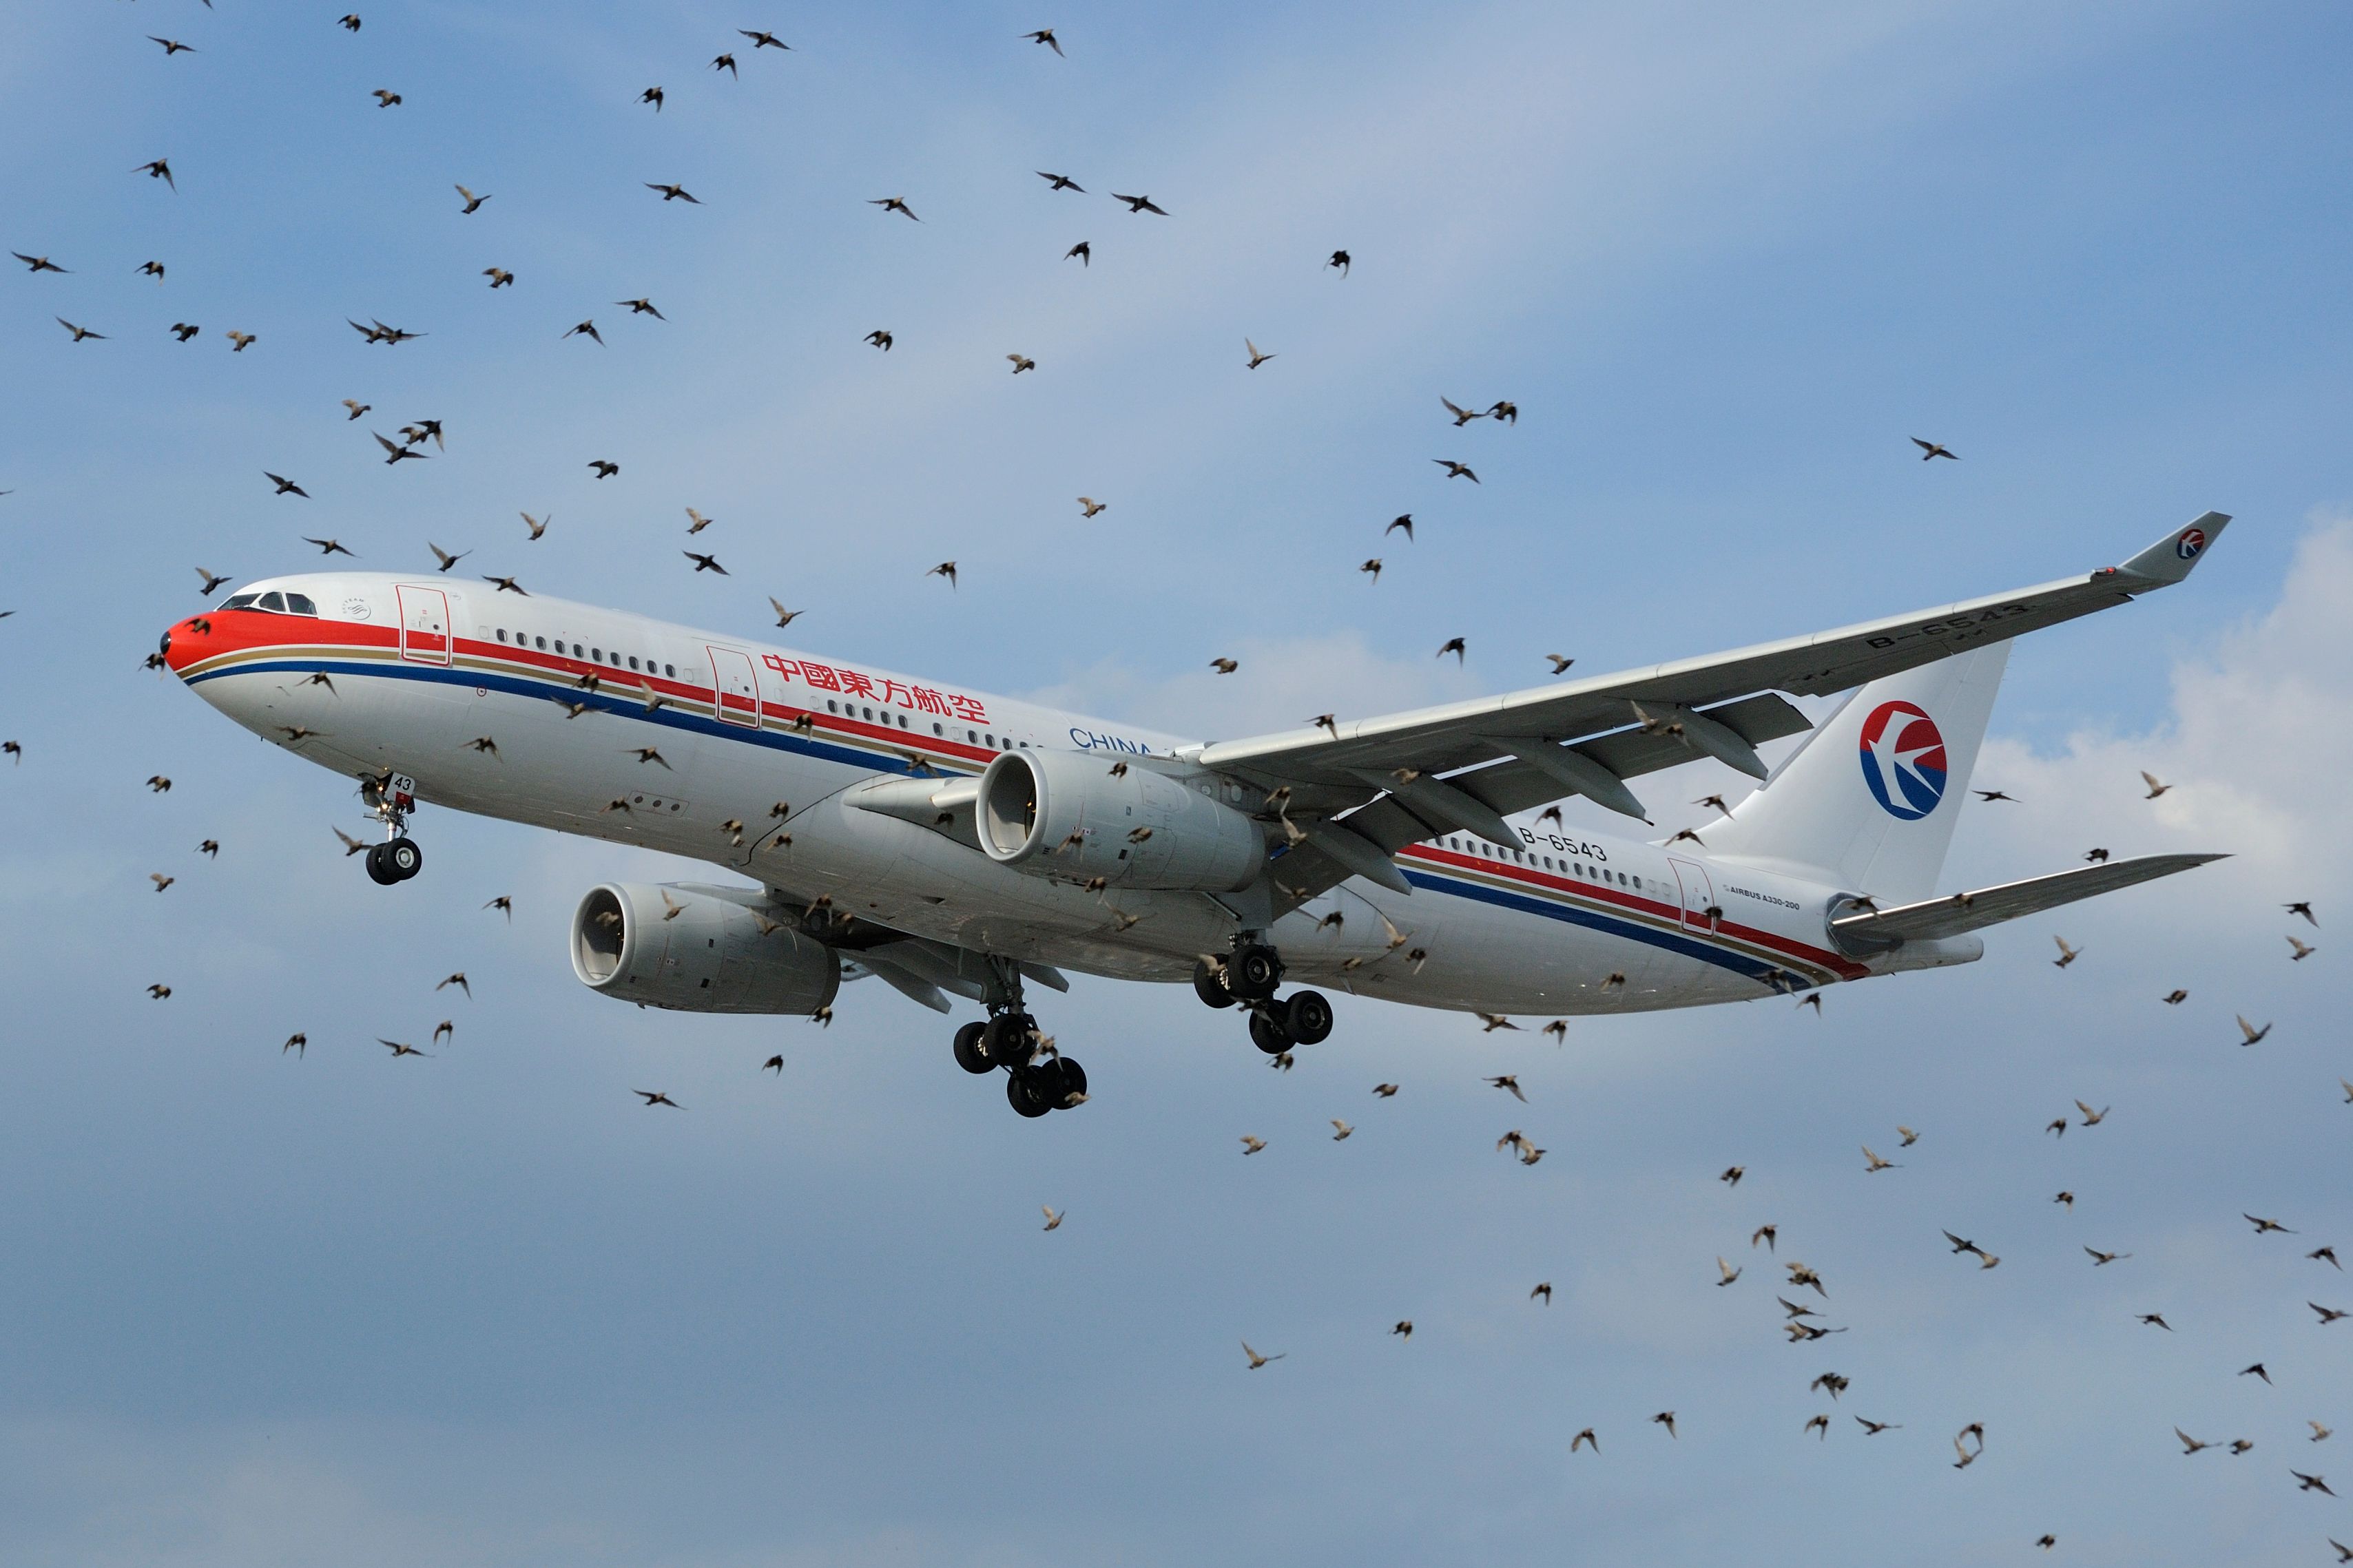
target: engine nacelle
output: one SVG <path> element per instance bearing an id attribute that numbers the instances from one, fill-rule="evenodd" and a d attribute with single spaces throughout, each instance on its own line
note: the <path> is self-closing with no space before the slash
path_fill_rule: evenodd
<path id="1" fill-rule="evenodd" d="M 668 1009 L 713 1013 L 808 1015 L 831 1003 L 839 986 L 839 963 L 832 950 L 788 924 L 764 929 L 752 909 L 712 889 L 676 885 L 605 884 L 586 894 L 572 922 L 570 948 L 575 973 L 582 982 L 604 995 Z"/>
<path id="2" fill-rule="evenodd" d="M 1181 776 L 1158 771 L 1161 763 L 1131 756 L 1118 777 L 1102 753 L 1018 750 L 1001 752 L 980 776 L 976 825 L 982 847 L 991 858 L 1034 875 L 1084 882 L 1101 877 L 1110 885 L 1149 889 L 1228 891 L 1248 887 L 1261 872 L 1266 859 L 1266 839 L 1260 824 L 1220 795 L 1239 795 L 1236 786 L 1204 770 Z"/>

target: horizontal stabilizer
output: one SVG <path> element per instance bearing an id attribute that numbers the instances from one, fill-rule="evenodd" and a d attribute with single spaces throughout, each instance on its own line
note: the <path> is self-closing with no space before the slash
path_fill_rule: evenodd
<path id="1" fill-rule="evenodd" d="M 1845 915 L 1831 921 L 1831 933 L 1842 943 L 1861 952 L 1889 947 L 1912 940 L 1928 940 L 1958 935 L 2191 868 L 2226 857 L 2217 854 L 2173 854 L 2114 861 L 1890 909 Z"/>

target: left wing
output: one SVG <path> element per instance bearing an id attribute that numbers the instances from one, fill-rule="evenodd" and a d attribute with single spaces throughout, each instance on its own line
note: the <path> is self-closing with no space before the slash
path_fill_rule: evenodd
<path id="1" fill-rule="evenodd" d="M 1250 781 L 1274 795 L 1293 844 L 1273 865 L 1281 904 L 1293 905 L 1354 874 L 1402 888 L 1388 857 L 1406 844 L 1460 830 L 1517 847 L 1504 816 L 1575 793 L 1647 822 L 1647 812 L 1623 781 L 1705 755 L 1764 778 L 1757 746 L 1810 727 L 1780 692 L 1818 697 L 2125 603 L 2182 580 L 2231 519 L 2211 511 L 2167 535 L 2120 566 L 1995 595 L 1724 653 L 1407 712 L 1186 749 L 1183 758 Z"/>

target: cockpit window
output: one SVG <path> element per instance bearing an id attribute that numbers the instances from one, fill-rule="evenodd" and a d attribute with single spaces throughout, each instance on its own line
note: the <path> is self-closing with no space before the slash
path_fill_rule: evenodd
<path id="1" fill-rule="evenodd" d="M 222 604 L 221 609 L 227 610 L 248 607 L 254 605 L 259 595 L 253 593 L 243 593 L 232 596 Z"/>
<path id="2" fill-rule="evenodd" d="M 288 612 L 294 614 L 315 616 L 318 613 L 313 601 L 306 595 L 288 590 L 285 596 Z"/>
<path id="3" fill-rule="evenodd" d="M 277 591 L 271 591 L 262 595 L 256 607 L 265 611 L 283 612 L 285 608 L 283 595 Z"/>

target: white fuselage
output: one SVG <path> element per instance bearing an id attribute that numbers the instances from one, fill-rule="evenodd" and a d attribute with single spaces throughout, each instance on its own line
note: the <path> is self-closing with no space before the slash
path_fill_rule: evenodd
<path id="1" fill-rule="evenodd" d="M 978 773 L 999 751 L 1023 748 L 1166 756 L 1187 742 L 1161 733 L 606 609 L 428 578 L 324 573 L 254 584 L 238 595 L 299 594 L 316 615 L 226 607 L 174 626 L 169 665 L 212 704 L 256 732 L 344 775 L 407 774 L 429 804 L 636 845 L 731 868 L 800 904 L 828 895 L 834 910 L 966 949 L 1120 978 L 1182 981 L 1200 954 L 1226 949 L 1237 918 L 1209 894 L 1087 889 L 1031 874 L 917 823 L 845 805 L 843 793 L 882 775 Z M 1523 816 L 1515 852 L 1460 833 L 1410 847 L 1396 857 L 1412 897 L 1354 879 L 1280 919 L 1269 933 L 1295 980 L 1419 1005 L 1503 1014 L 1593 1014 L 1728 1002 L 1975 956 L 1973 949 L 1857 959 L 1829 945 L 1827 915 L 1850 892 L 1649 843 L 1548 826 Z"/>

